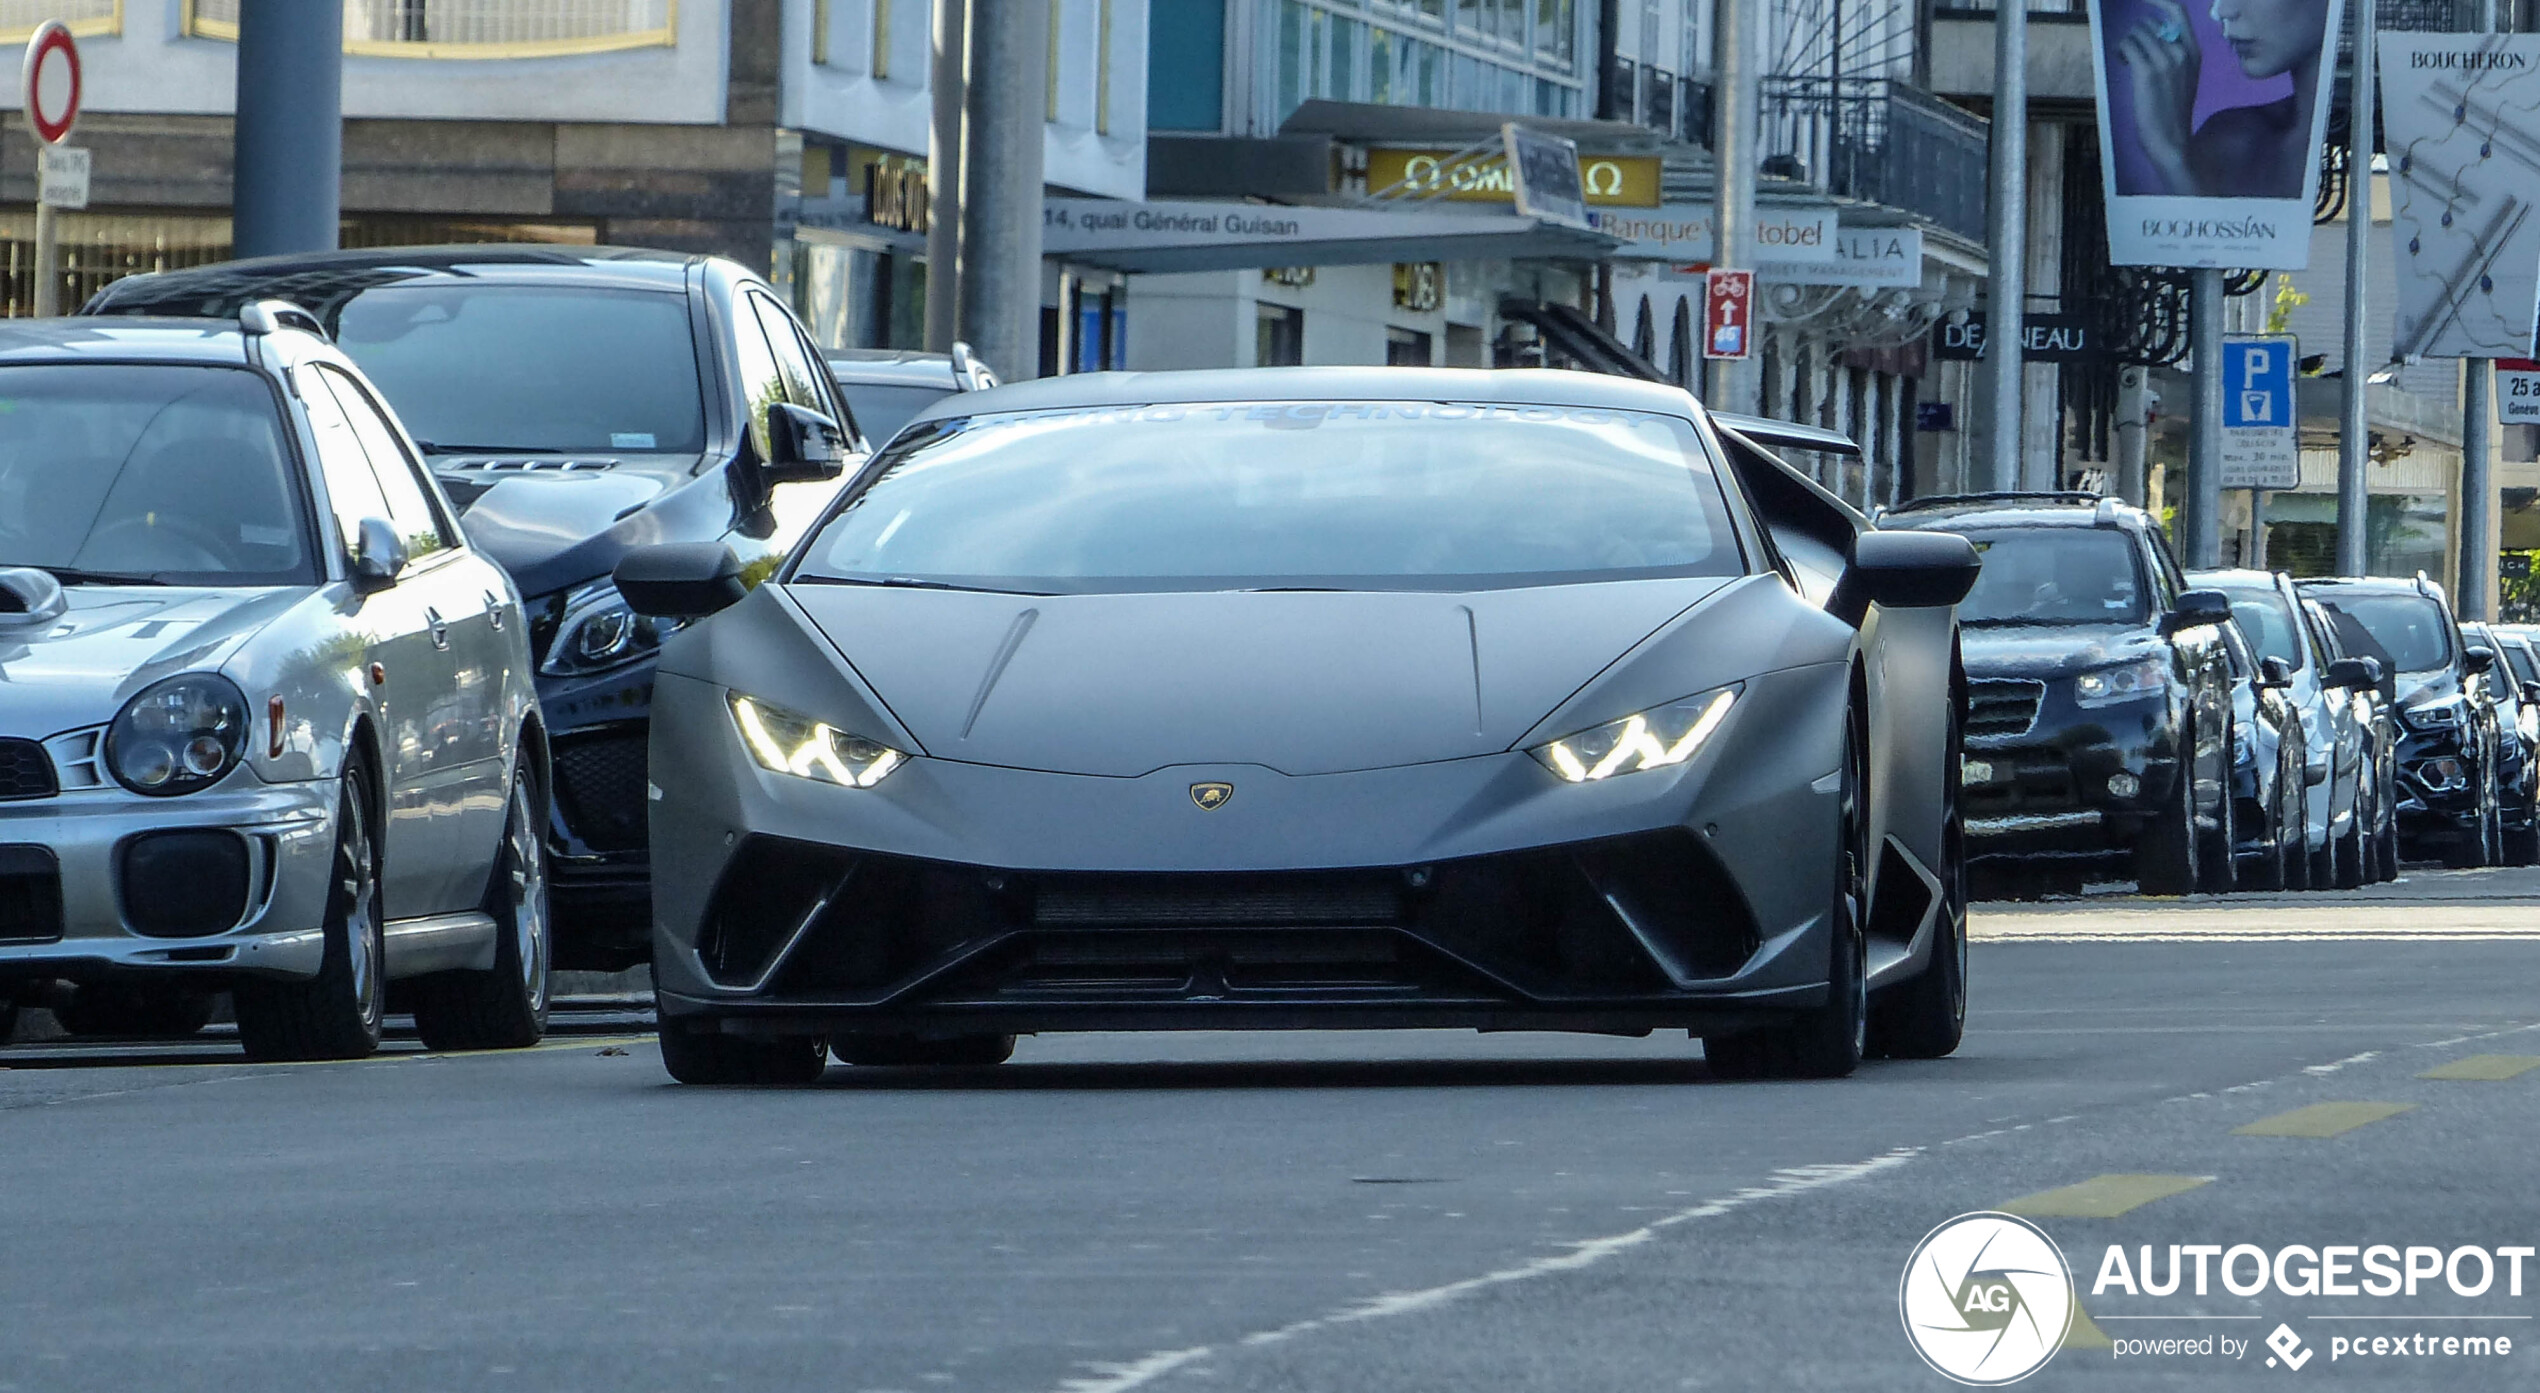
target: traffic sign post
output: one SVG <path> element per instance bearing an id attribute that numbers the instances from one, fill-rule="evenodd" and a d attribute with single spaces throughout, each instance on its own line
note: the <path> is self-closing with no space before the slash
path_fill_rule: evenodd
<path id="1" fill-rule="evenodd" d="M 1705 275 L 1703 355 L 1707 360 L 1746 360 L 1752 352 L 1752 323 L 1754 296 L 1754 271 L 1713 267 Z"/>
<path id="2" fill-rule="evenodd" d="M 77 43 L 65 25 L 55 19 L 39 26 L 27 43 L 22 76 L 23 107 L 30 129 L 39 141 L 39 193 L 35 216 L 34 314 L 43 318 L 60 314 L 59 254 L 56 209 L 86 207 L 89 189 L 89 152 L 61 147 L 77 120 L 82 92 L 82 69 Z"/>

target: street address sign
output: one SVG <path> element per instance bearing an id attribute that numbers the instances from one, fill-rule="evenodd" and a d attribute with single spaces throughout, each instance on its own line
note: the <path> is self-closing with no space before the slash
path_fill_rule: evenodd
<path id="1" fill-rule="evenodd" d="M 40 25 L 27 44 L 23 70 L 23 107 L 32 130 L 45 145 L 58 145 L 70 132 L 78 115 L 82 91 L 82 69 L 76 41 L 61 21 L 53 20 Z"/>
<path id="2" fill-rule="evenodd" d="M 2497 384 L 2496 395 L 2502 421 L 2508 424 L 2540 424 L 2540 361 L 2528 359 L 2499 359 L 2496 365 Z"/>
<path id="3" fill-rule="evenodd" d="M 2300 471 L 2294 380 L 2297 344 L 2290 336 L 2227 336 L 2222 347 L 2224 400 L 2220 487 L 2283 490 L 2299 487 Z"/>

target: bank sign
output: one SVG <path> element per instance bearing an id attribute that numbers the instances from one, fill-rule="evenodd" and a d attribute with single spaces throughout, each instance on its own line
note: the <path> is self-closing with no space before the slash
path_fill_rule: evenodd
<path id="1" fill-rule="evenodd" d="M 1708 204 L 1671 204 L 1641 212 L 1590 208 L 1592 229 L 1622 240 L 1612 259 L 1657 261 L 1675 264 L 1706 263 L 1716 258 L 1713 211 Z M 1753 256 L 1767 266 L 1803 263 L 1822 266 L 1837 261 L 1838 220 L 1832 207 L 1790 208 L 1766 206 L 1756 209 Z"/>
<path id="2" fill-rule="evenodd" d="M 1391 189 L 1410 199 L 1433 197 L 1447 201 L 1512 203 L 1514 198 L 1514 180 L 1503 155 L 1450 164 L 1454 151 L 1379 147 L 1369 149 L 1366 185 L 1371 192 Z M 1661 202 L 1662 160 L 1655 156 L 1580 156 L 1577 161 L 1586 203 L 1591 207 L 1657 208 Z"/>

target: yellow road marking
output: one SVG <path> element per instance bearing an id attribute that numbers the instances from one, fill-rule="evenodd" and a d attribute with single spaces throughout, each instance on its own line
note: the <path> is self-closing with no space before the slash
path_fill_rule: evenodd
<path id="1" fill-rule="evenodd" d="M 2268 1117 L 2234 1129 L 2234 1135 L 2308 1138 L 2330 1138 L 2413 1109 L 2415 1104 L 2355 1101 L 2318 1103 Z"/>
<path id="2" fill-rule="evenodd" d="M 427 1052 L 405 1057 L 444 1059 L 493 1057 L 580 1048 L 596 1049 L 654 1042 L 658 1036 L 649 1032 L 614 1036 L 566 1037 L 552 1038 L 532 1046 L 507 1049 Z"/>
<path id="3" fill-rule="evenodd" d="M 2509 1080 L 2540 1066 L 2540 1057 L 2532 1056 L 2483 1054 L 2465 1057 L 2448 1062 L 2420 1074 L 2418 1078 L 2440 1080 L 2499 1081 Z"/>
<path id="4" fill-rule="evenodd" d="M 2027 1217 L 2115 1218 L 2150 1202 L 2176 1195 L 2209 1183 L 2210 1177 L 2123 1173 L 2100 1175 L 2084 1182 L 2023 1197 L 1998 1206 L 2001 1211 Z"/>

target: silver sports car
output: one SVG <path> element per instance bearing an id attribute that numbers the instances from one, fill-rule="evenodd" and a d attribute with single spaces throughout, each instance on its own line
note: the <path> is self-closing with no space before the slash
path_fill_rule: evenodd
<path id="1" fill-rule="evenodd" d="M 669 641 L 657 685 L 651 769 L 661 1047 L 683 1082 L 808 1081 L 827 1063 L 997 1063 L 1020 1033 L 1073 1030 L 1422 1026 L 1696 1034 L 1723 1075 L 1845 1075 L 1866 1052 L 1933 1057 L 1955 1049 L 1965 1003 L 1955 607 L 1977 572 L 1963 538 L 1879 531 L 1761 445 L 1841 443 L 1796 429 L 1719 420 L 1672 387 L 1561 372 L 1277 369 L 1060 378 L 945 398 L 868 465 L 769 584 L 711 544 L 632 552 L 615 577 L 638 610 L 697 622 Z"/>
<path id="2" fill-rule="evenodd" d="M 546 764 L 519 599 L 502 571 L 472 552 L 411 443 L 367 383 L 303 310 L 251 304 L 237 321 L 52 320 L 0 329 L 0 1002 L 69 990 L 68 1022 L 109 1030 L 196 1029 L 210 995 L 228 989 L 249 1054 L 270 1058 L 358 1057 L 378 1045 L 389 980 L 402 978 L 425 1042 L 441 1048 L 532 1044 L 545 1027 L 548 949 L 544 851 Z"/>

